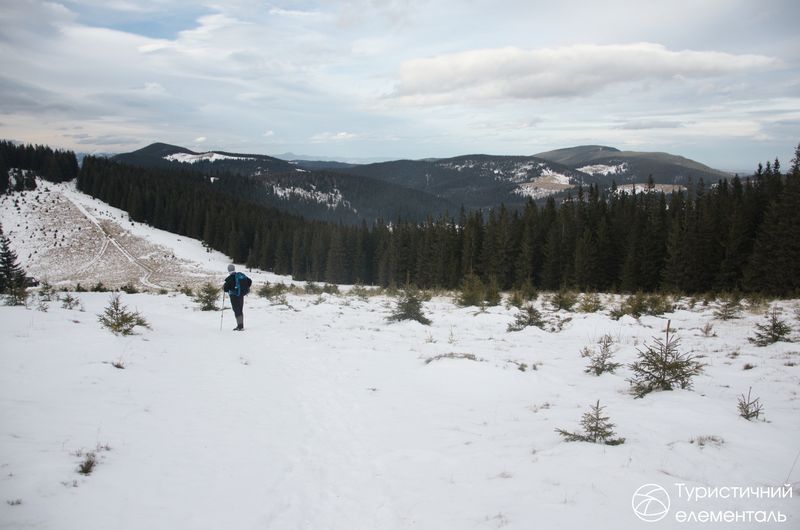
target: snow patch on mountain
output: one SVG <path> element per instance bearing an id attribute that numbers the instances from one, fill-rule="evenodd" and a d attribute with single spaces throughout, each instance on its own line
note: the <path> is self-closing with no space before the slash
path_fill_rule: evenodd
<path id="1" fill-rule="evenodd" d="M 668 194 L 678 191 L 686 191 L 686 187 L 681 185 L 665 184 L 653 184 L 652 186 L 645 183 L 634 183 L 632 184 L 619 185 L 617 188 L 617 193 L 639 194 L 649 192 L 660 193 L 662 192 Z"/>
<path id="2" fill-rule="evenodd" d="M 606 165 L 602 164 L 588 165 L 576 169 L 579 171 L 593 175 L 601 175 L 605 176 L 626 173 L 628 168 L 627 163 L 623 163 L 616 165 Z"/>
<path id="3" fill-rule="evenodd" d="M 281 186 L 277 184 L 271 184 L 272 193 L 283 200 L 288 200 L 295 198 L 317 203 L 325 206 L 330 209 L 343 208 L 356 212 L 356 210 L 349 201 L 346 200 L 341 192 L 338 188 L 333 188 L 329 191 L 325 191 L 319 190 L 315 184 L 309 184 L 309 189 L 297 186 Z"/>
<path id="4" fill-rule="evenodd" d="M 203 161 L 212 162 L 223 160 L 255 160 L 255 158 L 249 157 L 241 157 L 226 155 L 215 152 L 207 152 L 205 153 L 196 154 L 186 153 L 175 153 L 162 157 L 166 160 L 171 161 L 175 161 L 183 163 L 192 164 Z"/>
<path id="5" fill-rule="evenodd" d="M 449 162 L 439 163 L 440 167 L 461 172 L 467 170 L 477 170 L 483 175 L 498 181 L 520 184 L 527 183 L 538 177 L 558 176 L 568 180 L 569 176 L 554 171 L 547 163 L 528 160 L 496 160 L 484 161 L 467 159 L 459 163 Z"/>
<path id="6" fill-rule="evenodd" d="M 574 187 L 569 176 L 555 171 L 548 167 L 543 167 L 541 170 L 541 175 L 531 181 L 520 183 L 518 187 L 514 190 L 515 194 L 525 197 L 529 197 L 535 200 L 549 196 Z"/>

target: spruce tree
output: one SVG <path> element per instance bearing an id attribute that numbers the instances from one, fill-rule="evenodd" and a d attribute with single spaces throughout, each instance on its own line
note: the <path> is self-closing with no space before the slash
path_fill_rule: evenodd
<path id="1" fill-rule="evenodd" d="M 401 293 L 395 306 L 391 314 L 386 320 L 393 322 L 407 320 L 413 320 L 425 325 L 430 325 L 431 321 L 424 314 L 422 310 L 422 298 L 420 293 L 413 285 L 407 285 Z"/>
<path id="2" fill-rule="evenodd" d="M 791 332 L 791 328 L 784 320 L 780 318 L 780 310 L 776 307 L 774 307 L 765 314 L 765 322 L 762 324 L 756 324 L 755 336 L 747 339 L 752 343 L 762 347 L 780 341 L 787 342 L 791 342 L 789 336 Z"/>
<path id="3" fill-rule="evenodd" d="M 602 443 L 608 445 L 619 445 L 625 442 L 625 438 L 614 438 L 615 434 L 613 429 L 615 425 L 610 422 L 609 416 L 602 415 L 605 407 L 599 405 L 599 399 L 595 404 L 591 406 L 588 412 L 584 413 L 581 422 L 584 432 L 582 433 L 571 432 L 560 428 L 554 429 L 567 441 L 579 441 L 595 443 Z"/>
<path id="4" fill-rule="evenodd" d="M 9 239 L 2 233 L 2 229 L 0 226 L 0 293 L 8 294 L 11 290 L 18 291 L 24 288 L 27 281 L 25 272 L 19 264 L 16 253 L 11 249 Z"/>
<path id="5" fill-rule="evenodd" d="M 670 335 L 670 321 L 667 321 L 664 341 L 654 337 L 654 345 L 650 346 L 646 345 L 639 353 L 637 360 L 629 366 L 634 375 L 629 379 L 632 387 L 632 391 L 636 397 L 640 398 L 655 390 L 671 390 L 676 386 L 682 389 L 691 388 L 691 378 L 702 373 L 703 367 L 692 355 L 679 352 L 679 341 L 674 335 Z"/>
<path id="6" fill-rule="evenodd" d="M 486 296 L 486 290 L 484 285 L 480 278 L 475 274 L 471 273 L 466 275 L 462 283 L 461 293 L 457 296 L 457 304 L 464 306 L 475 306 L 482 307 Z"/>
<path id="7" fill-rule="evenodd" d="M 150 325 L 143 316 L 136 311 L 130 311 L 121 301 L 120 294 L 115 293 L 110 296 L 109 304 L 104 310 L 103 314 L 98 315 L 98 320 L 102 326 L 116 335 L 131 335 L 135 327 L 138 326 L 150 329 Z"/>

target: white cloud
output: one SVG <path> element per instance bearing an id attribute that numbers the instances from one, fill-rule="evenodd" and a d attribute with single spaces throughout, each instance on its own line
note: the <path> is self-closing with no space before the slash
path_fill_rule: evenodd
<path id="1" fill-rule="evenodd" d="M 630 121 L 617 126 L 618 129 L 631 130 L 663 129 L 683 128 L 685 124 L 678 121 L 658 120 L 637 120 L 635 121 Z"/>
<path id="2" fill-rule="evenodd" d="M 71 0 L 70 3 L 80 6 L 107 9 L 116 11 L 136 13 L 142 13 L 155 12 L 169 6 L 169 4 L 177 5 L 177 2 L 172 2 L 168 0 L 137 0 L 133 1 L 119 0 Z"/>
<path id="3" fill-rule="evenodd" d="M 318 11 L 293 10 L 274 7 L 269 10 L 269 14 L 275 16 L 285 17 L 292 18 L 311 18 L 324 16 L 324 14 Z"/>
<path id="4" fill-rule="evenodd" d="M 309 138 L 309 141 L 313 143 L 321 143 L 340 142 L 352 140 L 358 137 L 356 134 L 342 131 L 343 132 L 326 132 L 318 133 Z"/>
<path id="5" fill-rule="evenodd" d="M 207 139 L 207 137 L 203 136 L 201 136 L 194 139 L 194 142 L 199 144 L 200 143 L 204 143 Z"/>
<path id="6" fill-rule="evenodd" d="M 659 80 L 696 79 L 773 68 L 780 64 L 777 59 L 760 55 L 746 54 L 740 55 L 711 51 L 672 51 L 659 44 L 638 43 L 614 45 L 584 45 L 526 50 L 517 48 L 481 49 L 406 61 L 401 65 L 398 84 L 390 97 L 412 104 L 446 104 L 471 100 L 512 99 L 534 99 L 588 95 L 615 84 Z"/>
<path id="7" fill-rule="evenodd" d="M 159 95 L 167 93 L 165 89 L 161 84 L 157 82 L 146 82 L 143 89 L 145 93 L 155 95 Z"/>

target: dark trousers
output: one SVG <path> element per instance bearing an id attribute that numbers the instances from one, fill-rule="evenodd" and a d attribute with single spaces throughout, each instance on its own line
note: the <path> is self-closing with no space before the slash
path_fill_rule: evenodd
<path id="1" fill-rule="evenodd" d="M 229 296 L 232 308 L 234 312 L 234 315 L 238 317 L 243 315 L 243 304 L 244 296 L 239 296 L 231 295 Z"/>

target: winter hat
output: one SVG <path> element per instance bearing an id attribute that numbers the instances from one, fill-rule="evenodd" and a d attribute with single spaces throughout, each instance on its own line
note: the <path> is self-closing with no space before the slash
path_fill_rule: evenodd
<path id="1" fill-rule="evenodd" d="M 235 267 L 234 264 L 229 264 L 227 268 L 228 272 L 233 272 L 235 271 Z"/>

